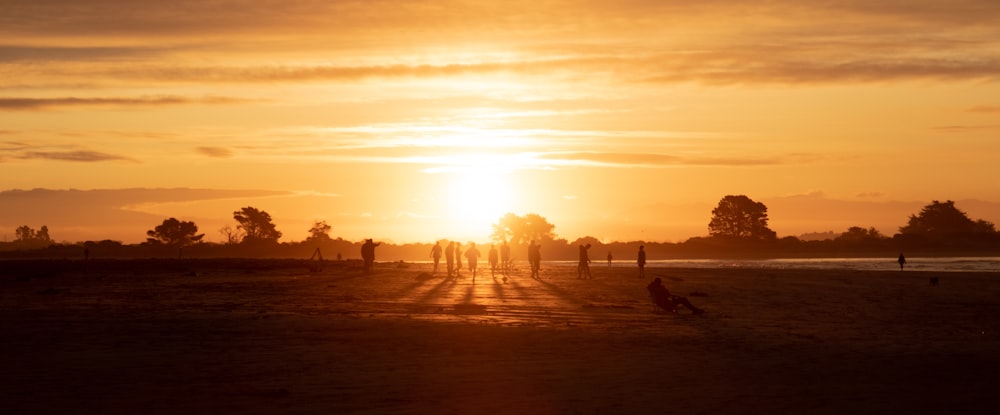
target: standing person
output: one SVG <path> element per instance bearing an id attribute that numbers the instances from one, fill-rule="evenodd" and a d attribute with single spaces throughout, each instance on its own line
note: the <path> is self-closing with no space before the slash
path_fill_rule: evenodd
<path id="1" fill-rule="evenodd" d="M 372 239 L 367 239 L 364 243 L 361 248 L 361 252 L 364 266 L 364 273 L 371 273 L 375 259 L 375 247 L 379 246 L 382 243 L 374 243 Z"/>
<path id="2" fill-rule="evenodd" d="M 511 261 L 510 254 L 510 248 L 506 240 L 504 240 L 500 250 L 500 255 L 501 265 L 502 271 L 505 276 L 508 275 L 511 266 L 510 261 Z"/>
<path id="3" fill-rule="evenodd" d="M 455 273 L 456 278 L 460 277 L 460 273 L 462 266 L 462 258 L 461 260 L 462 253 L 461 246 L 459 242 L 455 242 L 455 258 L 456 262 Z"/>
<path id="4" fill-rule="evenodd" d="M 540 279 L 540 263 L 541 259 L 540 252 L 540 245 L 536 245 L 534 240 L 531 240 L 528 249 L 528 259 L 530 264 L 531 270 L 531 277 L 535 279 Z"/>
<path id="5" fill-rule="evenodd" d="M 472 274 L 473 278 L 473 284 L 475 284 L 475 279 L 477 274 L 477 270 L 478 258 L 480 255 L 480 251 L 476 247 L 475 243 L 472 242 L 469 249 L 465 253 L 468 263 L 469 270 Z"/>
<path id="6" fill-rule="evenodd" d="M 433 259 L 433 273 L 436 274 L 438 270 L 440 259 L 442 255 L 442 247 L 440 246 L 440 242 L 436 242 L 434 246 L 432 247 L 430 255 Z"/>
<path id="7" fill-rule="evenodd" d="M 495 274 L 497 269 L 498 263 L 498 252 L 495 246 L 495 244 L 491 244 L 491 247 L 488 254 L 488 260 L 490 265 L 491 271 L 491 277 L 495 279 Z"/>
<path id="8" fill-rule="evenodd" d="M 583 279 L 585 275 L 587 279 L 592 279 L 592 276 L 590 272 L 589 263 L 591 262 L 588 251 L 591 246 L 592 245 L 588 243 L 587 245 L 579 245 L 578 279 Z"/>
<path id="9" fill-rule="evenodd" d="M 644 250 L 644 246 L 640 245 L 637 258 L 637 262 L 639 269 L 639 277 L 641 278 L 645 277 L 644 269 L 646 262 L 646 253 Z"/>
<path id="10" fill-rule="evenodd" d="M 454 242 L 449 241 L 448 245 L 445 249 L 446 262 L 448 275 L 447 273 L 448 278 L 451 278 L 453 273 L 454 267 L 454 261 L 455 251 Z"/>
<path id="11" fill-rule="evenodd" d="M 897 260 L 897 261 L 899 264 L 901 271 L 904 269 L 904 266 L 906 262 L 905 256 L 901 253 L 900 254 Z"/>
<path id="12" fill-rule="evenodd" d="M 613 257 L 611 251 L 609 251 L 607 255 L 607 260 L 608 268 L 610 269 L 612 266 Z"/>

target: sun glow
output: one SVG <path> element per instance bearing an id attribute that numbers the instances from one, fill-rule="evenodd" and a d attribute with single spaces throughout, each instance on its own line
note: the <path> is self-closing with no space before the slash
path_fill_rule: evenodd
<path id="1" fill-rule="evenodd" d="M 444 211 L 449 212 L 453 231 L 456 237 L 469 238 L 480 240 L 492 233 L 491 225 L 507 212 L 512 211 L 515 205 L 515 193 L 510 178 L 512 173 L 493 167 L 467 167 L 452 173 L 451 185 L 449 189 L 449 196 L 444 199 L 448 205 Z"/>

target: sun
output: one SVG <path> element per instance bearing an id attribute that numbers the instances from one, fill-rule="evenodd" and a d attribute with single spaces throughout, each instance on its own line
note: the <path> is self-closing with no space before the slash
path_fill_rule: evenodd
<path id="1" fill-rule="evenodd" d="M 444 211 L 449 212 L 450 220 L 455 235 L 476 240 L 481 240 L 492 233 L 492 225 L 504 214 L 511 211 L 514 205 L 514 193 L 511 181 L 511 174 L 497 169 L 483 168 L 466 168 L 452 173 L 452 179 L 448 189 L 449 195 L 443 200 L 448 204 Z"/>

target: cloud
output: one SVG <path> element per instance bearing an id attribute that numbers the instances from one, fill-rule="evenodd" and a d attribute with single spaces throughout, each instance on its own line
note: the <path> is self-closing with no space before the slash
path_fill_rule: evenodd
<path id="1" fill-rule="evenodd" d="M 60 161 L 87 162 L 118 161 L 126 161 L 137 162 L 137 160 L 122 156 L 92 151 L 59 151 L 41 152 L 29 151 L 17 155 L 13 158 L 28 160 L 36 159 Z"/>
<path id="2" fill-rule="evenodd" d="M 207 156 L 217 158 L 227 158 L 232 156 L 232 151 L 228 149 L 220 147 L 197 147 L 196 150 L 200 153 Z"/>
<path id="3" fill-rule="evenodd" d="M 1000 114 L 1000 106 L 979 105 L 981 106 L 970 107 L 967 111 L 972 113 L 991 114 Z"/>
<path id="4" fill-rule="evenodd" d="M 32 46 L 6 45 L 0 44 L 0 63 L 19 62 L 77 61 L 126 60 L 132 61 L 136 59 L 150 59 L 172 50 L 167 48 L 149 47 L 77 47 L 51 46 Z"/>
<path id="5" fill-rule="evenodd" d="M 159 96 L 157 97 L 123 98 L 82 98 L 74 97 L 52 98 L 0 98 L 0 111 L 30 111 L 47 110 L 55 108 L 84 107 L 123 107 L 127 108 L 142 107 L 155 107 L 173 105 L 191 105 L 202 104 L 217 105 L 250 102 L 250 100 L 228 97 L 215 97 L 191 98 L 176 96 Z"/>

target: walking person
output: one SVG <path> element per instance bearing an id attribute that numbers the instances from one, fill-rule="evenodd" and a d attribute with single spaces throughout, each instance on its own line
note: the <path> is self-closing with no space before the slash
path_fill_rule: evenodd
<path id="1" fill-rule="evenodd" d="M 449 241 L 448 245 L 445 249 L 445 253 L 447 269 L 447 277 L 450 278 L 452 277 L 454 268 L 454 263 L 455 249 L 454 242 Z"/>
<path id="2" fill-rule="evenodd" d="M 592 244 L 579 245 L 578 279 L 592 279 L 592 276 L 590 272 L 589 263 L 591 262 L 588 251 Z"/>
<path id="3" fill-rule="evenodd" d="M 473 278 L 473 284 L 475 284 L 475 280 L 477 275 L 477 270 L 478 258 L 481 253 L 476 247 L 474 242 L 470 244 L 470 248 L 464 253 L 467 259 L 469 270 L 472 274 Z"/>
<path id="4" fill-rule="evenodd" d="M 455 242 L 455 258 L 456 262 L 455 273 L 456 278 L 461 277 L 460 272 L 462 268 L 462 260 L 461 258 L 462 254 L 461 245 L 459 242 Z"/>
<path id="5" fill-rule="evenodd" d="M 644 250 L 644 246 L 640 245 L 637 257 L 637 262 L 639 270 L 639 277 L 641 278 L 645 277 L 644 269 L 646 262 L 646 253 Z"/>
<path id="6" fill-rule="evenodd" d="M 540 245 L 537 245 L 534 240 L 531 240 L 528 249 L 528 259 L 530 264 L 531 270 L 531 277 L 535 279 L 540 279 L 540 263 L 541 259 L 540 250 Z"/>
<path id="7" fill-rule="evenodd" d="M 440 242 L 436 242 L 434 246 L 432 247 L 430 255 L 433 260 L 433 274 L 436 274 L 438 270 L 440 259 L 442 255 L 442 247 L 440 246 Z"/>
<path id="8" fill-rule="evenodd" d="M 498 252 L 495 246 L 495 244 L 491 244 L 491 247 L 488 253 L 488 260 L 490 265 L 491 273 L 491 277 L 495 280 L 495 274 L 497 270 L 498 266 Z"/>

